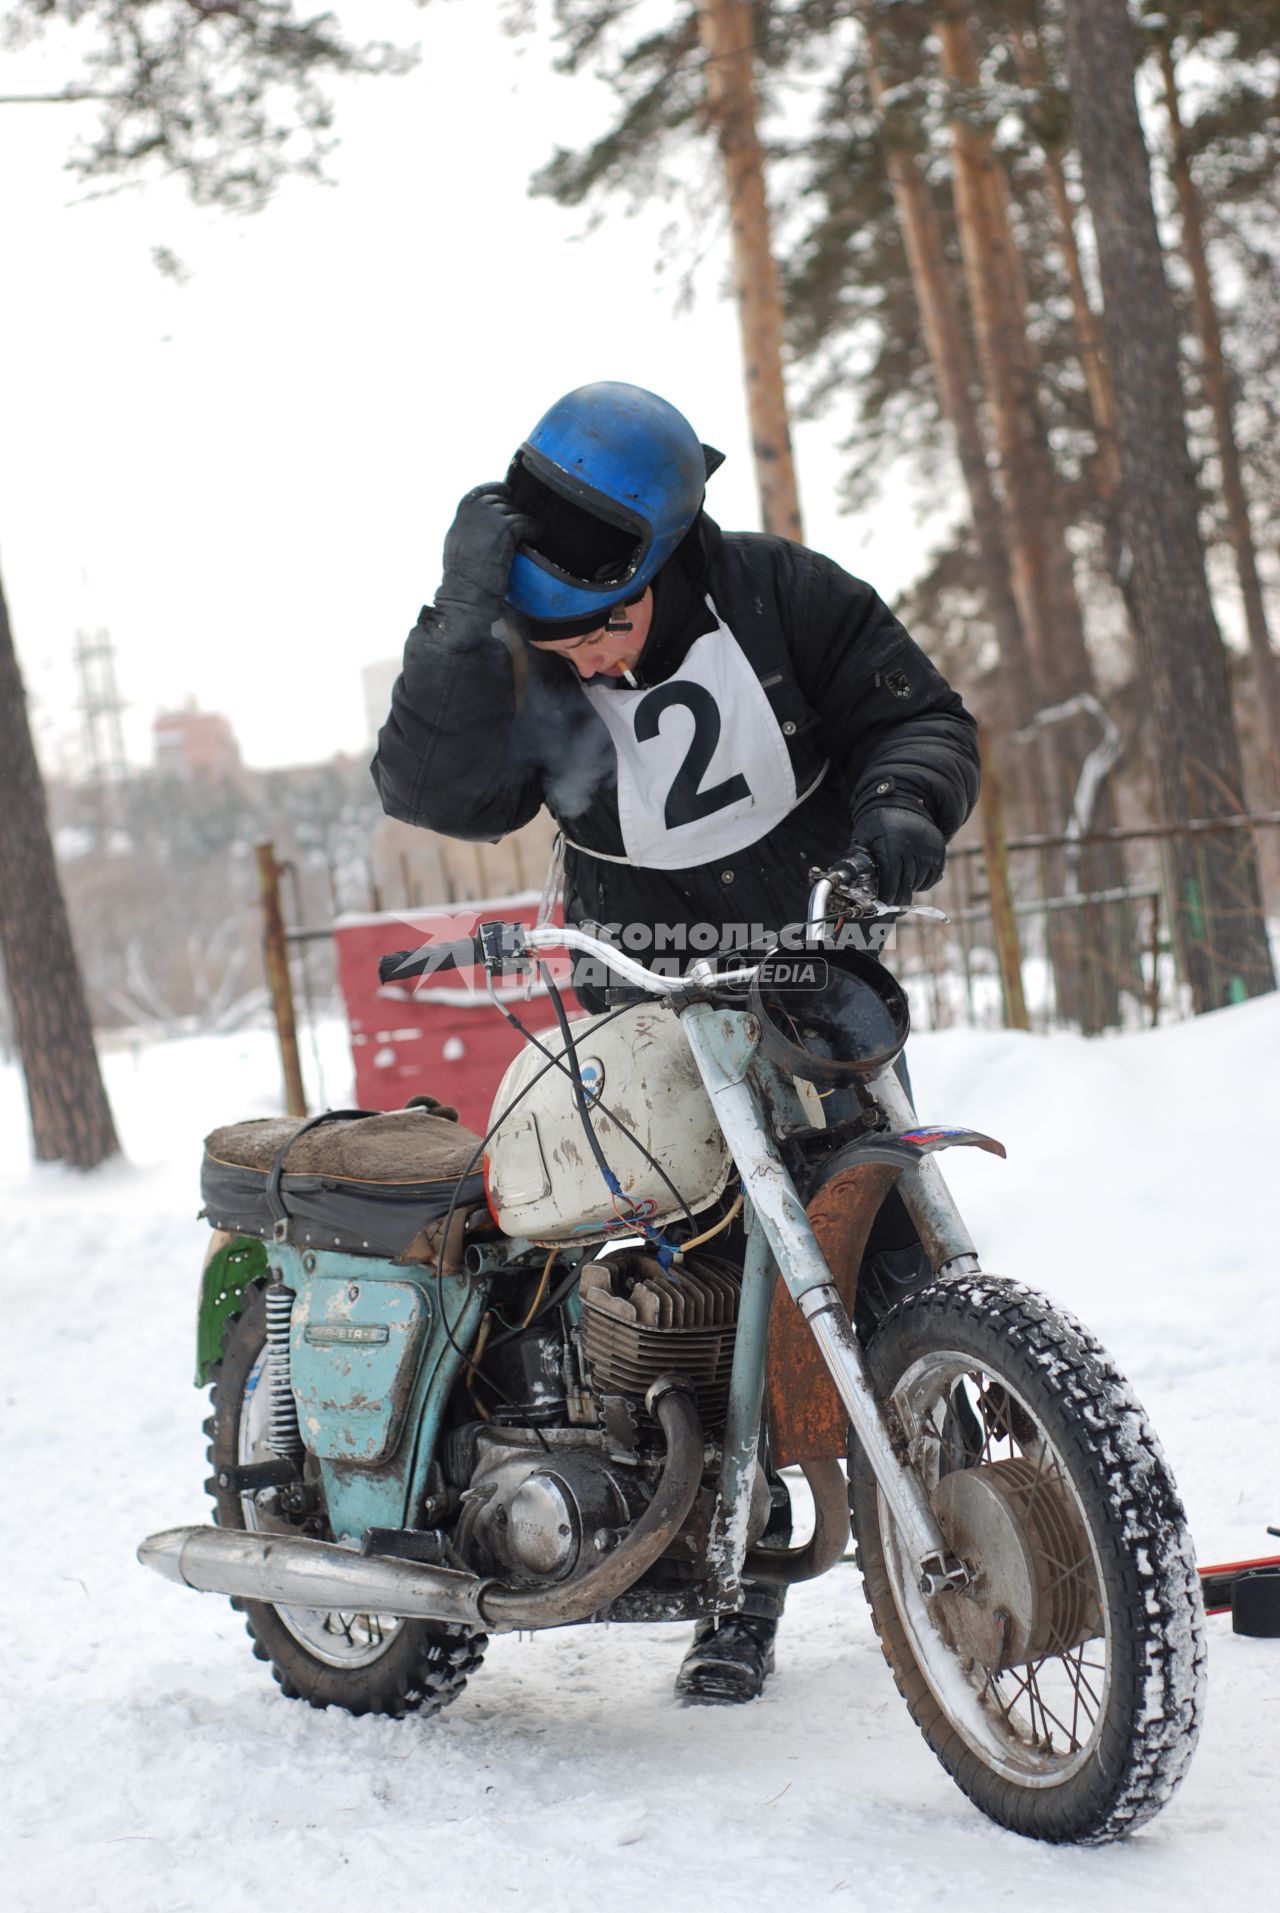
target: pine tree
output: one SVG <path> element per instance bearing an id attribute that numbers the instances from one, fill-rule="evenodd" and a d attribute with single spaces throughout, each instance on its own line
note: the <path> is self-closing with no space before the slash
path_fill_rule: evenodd
<path id="1" fill-rule="evenodd" d="M 1208 587 L 1194 472 L 1187 447 L 1179 373 L 1177 317 L 1165 274 L 1151 193 L 1149 163 L 1133 89 L 1137 45 L 1124 0 L 1071 0 L 1064 19 L 1073 108 L 1089 208 L 1096 235 L 1104 302 L 1104 335 L 1114 380 L 1125 529 L 1132 556 L 1143 672 L 1151 702 L 1158 790 L 1163 822 L 1221 818 L 1243 810 L 1243 782 L 1223 648 Z M 1197 1012 L 1275 988 L 1275 979 L 1261 911 L 1256 861 L 1247 832 L 1204 837 L 1198 845 L 1171 839 L 1170 858 L 1176 877 L 1175 930 L 1183 974 Z"/>
<path id="2" fill-rule="evenodd" d="M 1226 355 L 1221 318 L 1210 266 L 1204 206 L 1193 172 L 1187 123 L 1178 80 L 1174 48 L 1166 31 L 1156 39 L 1156 56 L 1170 128 L 1170 167 L 1181 218 L 1181 250 L 1191 276 L 1200 376 L 1212 418 L 1227 536 L 1234 556 L 1252 661 L 1255 691 L 1262 715 L 1267 757 L 1266 802 L 1280 802 L 1280 668 L 1273 650 L 1236 427 L 1233 372 Z"/>
<path id="3" fill-rule="evenodd" d="M 1024 629 L 1013 588 L 1009 556 L 975 397 L 976 372 L 955 275 L 945 249 L 940 220 L 919 153 L 920 137 L 911 120 L 890 103 L 896 91 L 886 73 L 886 53 L 873 8 L 863 10 L 870 98 L 881 116 L 887 170 L 926 345 L 936 382 L 941 410 L 954 434 L 956 453 L 968 494 L 982 587 L 996 640 L 1007 697 L 1004 731 L 1025 729 L 1035 715 L 1038 699 Z M 1032 783 L 1032 817 L 1038 828 L 1044 828 L 1044 799 L 1038 783 Z"/>
<path id="4" fill-rule="evenodd" d="M 561 148 L 534 176 L 533 191 L 573 207 L 612 192 L 636 204 L 682 192 L 666 171 L 666 159 L 709 135 L 717 149 L 730 235 L 734 287 L 742 341 L 744 378 L 763 529 L 799 540 L 802 534 L 786 389 L 783 308 L 761 138 L 760 57 L 770 8 L 756 0 L 705 0 L 671 6 L 666 23 L 629 38 L 633 8 L 628 0 L 552 0 L 563 51 L 557 65 L 570 74 L 590 66 L 609 82 L 619 100 L 619 118 L 607 132 L 579 152 Z M 705 223 L 705 207 L 691 206 L 694 224 Z"/>
<path id="5" fill-rule="evenodd" d="M 721 156 L 729 214 L 735 293 L 743 345 L 743 366 L 764 531 L 801 541 L 803 533 L 795 475 L 785 383 L 783 308 L 778 268 L 774 253 L 755 81 L 755 9 L 751 0 L 698 0 L 698 22 L 704 61 L 707 112 Z"/>
<path id="6" fill-rule="evenodd" d="M 0 583 L 0 761 L 4 762 L 5 797 L 0 813 L 0 945 L 15 1043 L 22 1062 L 35 1154 L 39 1160 L 64 1160 L 79 1168 L 91 1168 L 118 1151 L 118 1140 L 99 1068 L 80 969 L 72 940 L 47 821 L 44 791 L 27 718 L 26 699 Z"/>

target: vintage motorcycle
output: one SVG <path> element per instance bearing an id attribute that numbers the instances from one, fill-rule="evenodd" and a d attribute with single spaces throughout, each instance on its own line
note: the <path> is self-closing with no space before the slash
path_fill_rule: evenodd
<path id="1" fill-rule="evenodd" d="M 1085 1327 L 1029 1289 L 985 1273 L 935 1159 L 948 1146 L 1004 1150 L 975 1131 L 920 1125 L 894 1068 L 910 1024 L 900 986 L 839 927 L 900 914 L 875 901 L 867 875 L 848 888 L 815 881 L 804 947 L 758 961 L 698 962 L 682 978 L 659 977 L 585 930 L 488 922 L 444 959 L 475 966 L 495 1004 L 529 1040 L 504 1077 L 483 1140 L 436 1107 L 233 1124 L 208 1138 L 202 1183 L 213 1236 L 199 1303 L 197 1386 L 213 1380 L 210 1451 L 217 1526 L 174 1528 L 142 1543 L 141 1561 L 187 1587 L 230 1595 L 286 1695 L 362 1713 L 436 1712 L 480 1666 L 489 1631 L 603 1621 L 685 1620 L 736 1611 L 746 1577 L 792 1584 L 830 1570 L 854 1536 L 871 1615 L 898 1687 L 928 1744 L 972 1802 L 1003 1826 L 1049 1841 L 1106 1842 L 1144 1823 L 1167 1801 L 1189 1763 L 1203 1706 L 1203 1609 L 1184 1511 L 1156 1439 L 1131 1389 Z M 606 963 L 618 998 L 604 1013 L 570 1021 L 547 974 L 557 1029 L 532 1037 L 495 983 L 558 950 Z M 896 1186 L 936 1272 L 883 1310 L 856 1282 L 872 1219 Z M 771 1478 L 797 1463 L 813 1491 L 814 1532 L 799 1548 L 766 1542 Z M 443 960 L 432 947 L 383 959 L 391 987 Z"/>

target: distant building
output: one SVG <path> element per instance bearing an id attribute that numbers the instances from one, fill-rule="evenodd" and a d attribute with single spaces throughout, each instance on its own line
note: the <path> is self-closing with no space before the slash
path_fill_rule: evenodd
<path id="1" fill-rule="evenodd" d="M 242 772 L 240 749 L 229 720 L 221 714 L 201 711 L 192 703 L 181 711 L 158 714 L 153 723 L 153 756 L 156 769 L 161 773 L 190 781 L 201 779 L 216 783 L 238 778 Z"/>
<path id="2" fill-rule="evenodd" d="M 376 744 L 378 734 L 390 710 L 392 688 L 401 671 L 401 660 L 397 657 L 381 660 L 364 666 L 361 672 L 367 744 L 371 750 Z"/>

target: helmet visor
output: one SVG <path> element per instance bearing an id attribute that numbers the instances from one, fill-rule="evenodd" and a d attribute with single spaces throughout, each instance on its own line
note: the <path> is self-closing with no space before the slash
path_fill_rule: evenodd
<path id="1" fill-rule="evenodd" d="M 608 518 L 600 515 L 584 500 L 574 500 L 545 482 L 530 466 L 523 452 L 515 455 L 506 481 L 516 508 L 536 521 L 537 530 L 519 547 L 524 554 L 561 579 L 581 587 L 598 589 L 603 593 L 623 585 L 634 576 L 651 540 L 648 526 L 611 501 L 599 501 L 609 512 Z M 595 628 L 576 619 L 580 630 Z"/>

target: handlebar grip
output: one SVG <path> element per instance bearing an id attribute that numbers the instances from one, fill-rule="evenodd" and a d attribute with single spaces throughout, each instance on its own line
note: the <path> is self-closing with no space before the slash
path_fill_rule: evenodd
<path id="1" fill-rule="evenodd" d="M 440 970 L 469 967 L 479 960 L 475 938 L 465 938 L 452 943 L 431 944 L 412 951 L 401 951 L 384 954 L 378 961 L 379 982 L 385 984 L 403 981 Z"/>

